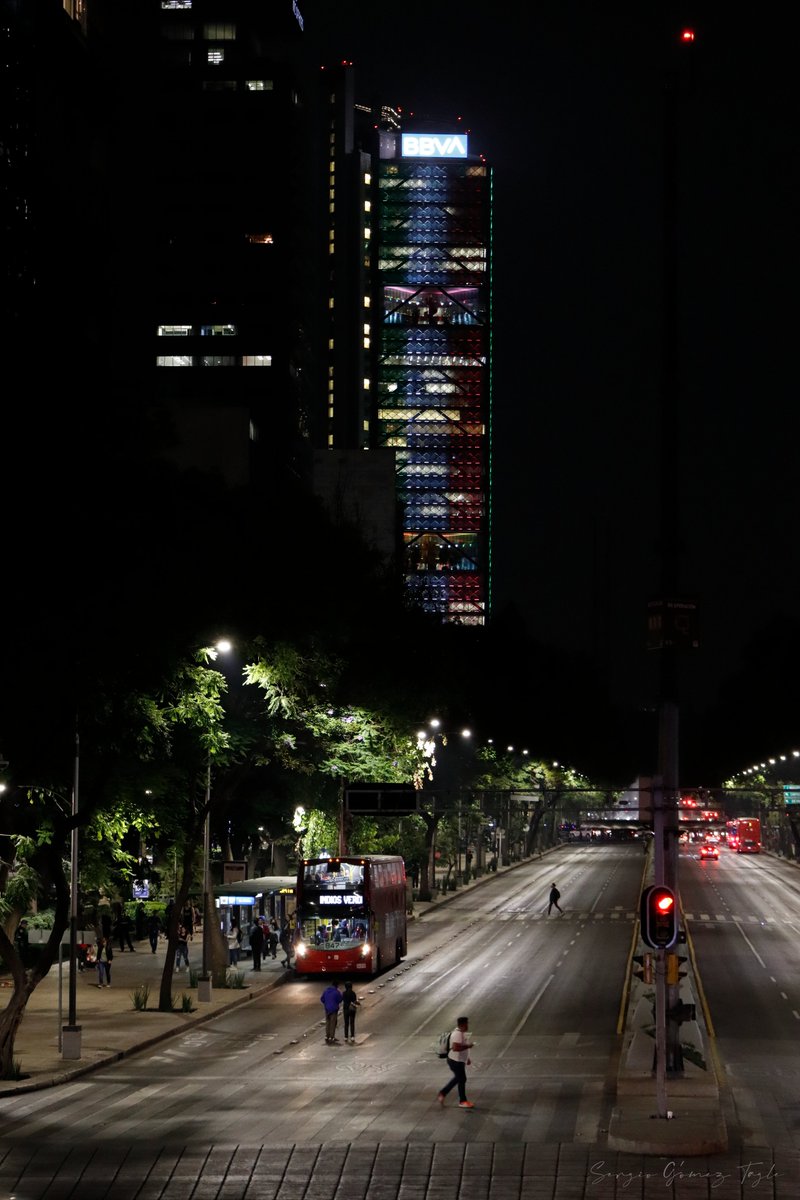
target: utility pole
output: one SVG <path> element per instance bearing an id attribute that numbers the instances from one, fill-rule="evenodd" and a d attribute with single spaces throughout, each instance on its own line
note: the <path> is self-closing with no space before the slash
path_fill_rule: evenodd
<path id="1" fill-rule="evenodd" d="M 680 651 L 695 645 L 695 603 L 679 597 L 682 546 L 679 491 L 680 429 L 678 394 L 678 161 L 680 97 L 688 78 L 686 55 L 692 52 L 693 32 L 682 31 L 679 46 L 669 49 L 682 55 L 679 71 L 670 66 L 665 77 L 663 122 L 663 256 L 662 372 L 660 401 L 659 522 L 660 595 L 650 606 L 649 646 L 659 651 L 658 774 L 654 789 L 654 882 L 669 888 L 678 896 L 679 802 L 679 700 L 678 658 Z M 683 1070 L 679 1023 L 669 1018 L 680 1002 L 679 984 L 667 983 L 663 951 L 659 951 L 656 965 L 657 1083 L 659 1117 L 666 1117 L 666 1096 L 663 1084 L 666 1075 L 682 1076 Z"/>

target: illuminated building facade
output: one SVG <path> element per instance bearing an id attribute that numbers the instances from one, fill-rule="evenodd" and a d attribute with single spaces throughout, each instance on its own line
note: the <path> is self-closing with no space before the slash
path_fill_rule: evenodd
<path id="1" fill-rule="evenodd" d="M 490 611 L 491 319 L 491 170 L 481 158 L 469 156 L 467 136 L 383 132 L 380 141 L 377 216 L 378 260 L 375 323 L 380 325 L 376 367 L 377 400 L 374 444 L 395 450 L 397 494 L 403 526 L 403 572 L 408 596 L 414 604 L 448 622 L 482 626 Z"/>

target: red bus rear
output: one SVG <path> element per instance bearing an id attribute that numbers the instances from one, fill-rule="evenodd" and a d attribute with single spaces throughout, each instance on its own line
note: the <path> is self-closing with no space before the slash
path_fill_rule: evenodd
<path id="1" fill-rule="evenodd" d="M 295 972 L 304 975 L 374 975 L 385 967 L 399 963 L 407 951 L 407 901 L 405 865 L 401 856 L 361 855 L 303 860 L 298 869 L 296 912 Z"/>
<path id="2" fill-rule="evenodd" d="M 738 853 L 761 853 L 761 830 L 759 818 L 747 818 L 741 817 L 729 820 L 726 824 L 726 837 L 728 848 Z"/>

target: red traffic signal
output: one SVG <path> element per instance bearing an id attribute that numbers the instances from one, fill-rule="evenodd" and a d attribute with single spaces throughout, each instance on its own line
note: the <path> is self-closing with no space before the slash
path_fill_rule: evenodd
<path id="1" fill-rule="evenodd" d="M 643 891 L 641 901 L 640 921 L 642 937 L 645 943 L 652 948 L 661 949 L 671 947 L 677 939 L 677 907 L 675 895 L 670 888 L 660 885 L 653 885 Z"/>

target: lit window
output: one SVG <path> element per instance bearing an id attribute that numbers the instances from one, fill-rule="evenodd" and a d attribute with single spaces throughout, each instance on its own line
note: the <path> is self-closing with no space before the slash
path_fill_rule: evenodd
<path id="1" fill-rule="evenodd" d="M 332 447 L 334 443 L 334 439 L 332 434 L 329 434 L 327 440 L 328 446 Z"/>
<path id="2" fill-rule="evenodd" d="M 255 233 L 246 235 L 248 241 L 252 244 L 273 244 L 273 235 L 269 233 Z"/>
<path id="3" fill-rule="evenodd" d="M 363 340 L 363 348 L 365 349 L 369 349 L 370 347 L 370 341 L 369 337 L 365 337 Z"/>
<path id="4" fill-rule="evenodd" d="M 232 336 L 237 334 L 237 328 L 231 324 L 220 324 L 216 325 L 201 325 L 200 330 L 201 336 Z"/>
<path id="5" fill-rule="evenodd" d="M 207 63 L 210 65 L 221 65 L 224 60 L 224 50 L 220 48 L 207 50 Z"/>
<path id="6" fill-rule="evenodd" d="M 367 185 L 371 184 L 371 174 L 369 173 L 365 173 L 364 178 L 364 183 Z"/>
<path id="7" fill-rule="evenodd" d="M 161 0 L 161 10 L 187 10 L 192 8 L 192 0 Z"/>
<path id="8" fill-rule="evenodd" d="M 274 86 L 273 80 L 247 80 L 245 83 L 245 90 L 254 92 L 261 91 L 272 91 Z"/>
<path id="9" fill-rule="evenodd" d="M 371 298 L 368 294 L 364 296 L 363 304 L 365 308 L 369 308 L 371 305 Z"/>
<path id="10" fill-rule="evenodd" d="M 179 356 L 157 356 L 157 366 L 162 367 L 190 367 L 194 364 L 192 356 Z"/>
<path id="11" fill-rule="evenodd" d="M 334 347 L 334 339 L 330 338 L 328 343 L 328 347 L 329 351 L 333 351 Z"/>
<path id="12" fill-rule="evenodd" d="M 160 325 L 158 328 L 158 336 L 187 336 L 192 334 L 192 325 Z"/>
<path id="13" fill-rule="evenodd" d="M 329 419 L 333 419 L 334 417 L 334 409 L 333 405 L 331 405 L 328 410 L 328 415 Z"/>
<path id="14" fill-rule="evenodd" d="M 369 226 L 365 226 L 364 231 L 364 235 L 365 239 L 367 239 L 371 238 L 371 229 Z"/>
<path id="15" fill-rule="evenodd" d="M 334 304 L 335 302 L 333 297 L 329 297 L 329 309 L 333 309 L 334 308 Z"/>
<path id="16" fill-rule="evenodd" d="M 365 377 L 363 381 L 363 386 L 364 390 L 369 390 L 371 385 L 370 377 Z"/>
<path id="17" fill-rule="evenodd" d="M 329 247 L 329 254 L 333 254 L 334 252 L 334 245 L 332 242 Z"/>
<path id="18" fill-rule="evenodd" d="M 363 326 L 363 331 L 365 336 L 369 336 L 371 332 L 371 327 L 369 323 L 365 323 Z"/>
<path id="19" fill-rule="evenodd" d="M 364 211 L 366 212 L 370 212 L 371 210 L 371 201 L 367 199 L 364 203 Z"/>
<path id="20" fill-rule="evenodd" d="M 242 367 L 270 367 L 272 364 L 272 355 L 254 355 L 252 356 L 242 356 Z"/>
<path id="21" fill-rule="evenodd" d="M 203 37 L 205 41 L 220 40 L 235 40 L 236 36 L 236 25 L 224 23 L 209 23 L 204 25 L 203 30 Z"/>
<path id="22" fill-rule="evenodd" d="M 209 367 L 222 367 L 235 366 L 237 361 L 234 356 L 212 355 L 204 355 L 201 359 L 201 365 Z"/>

